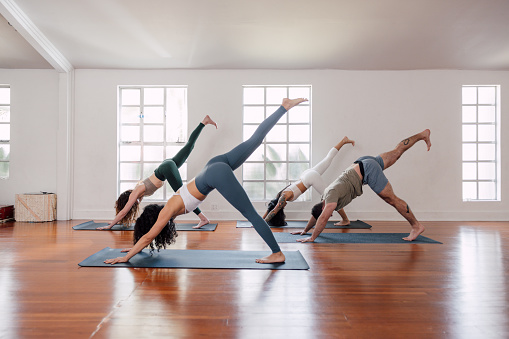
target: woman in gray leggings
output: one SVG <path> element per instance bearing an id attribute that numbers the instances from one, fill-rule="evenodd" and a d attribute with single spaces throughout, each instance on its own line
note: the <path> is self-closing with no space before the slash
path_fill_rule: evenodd
<path id="1" fill-rule="evenodd" d="M 195 178 L 180 188 L 168 201 L 158 214 L 156 222 L 140 232 L 140 228 L 147 224 L 146 219 L 155 220 L 153 213 L 144 213 L 136 220 L 135 232 L 145 234 L 134 240 L 135 244 L 129 251 L 126 256 L 105 260 L 105 263 L 113 264 L 127 261 L 146 247 L 162 232 L 170 237 L 162 241 L 156 241 L 158 249 L 174 241 L 174 232 L 168 232 L 174 217 L 194 210 L 206 197 L 212 190 L 217 189 L 221 195 L 250 221 L 258 233 L 272 250 L 272 254 L 255 261 L 259 263 L 271 263 L 284 262 L 285 258 L 268 225 L 256 211 L 243 188 L 234 175 L 233 171 L 242 165 L 247 158 L 259 147 L 265 137 L 282 116 L 291 108 L 307 100 L 302 98 L 296 99 L 283 99 L 283 103 L 275 112 L 259 125 L 257 129 L 251 137 L 225 154 L 212 158 Z"/>

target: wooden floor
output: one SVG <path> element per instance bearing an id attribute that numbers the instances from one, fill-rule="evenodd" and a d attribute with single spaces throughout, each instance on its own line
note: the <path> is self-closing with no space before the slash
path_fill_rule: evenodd
<path id="1" fill-rule="evenodd" d="M 119 248 L 130 247 L 133 232 L 74 231 L 71 227 L 84 220 L 65 222 L 41 223 L 0 223 L 0 338 L 285 338 L 509 338 L 509 222 L 423 222 L 427 229 L 425 235 L 444 244 L 280 244 L 283 250 L 300 250 L 311 267 L 307 271 L 94 268 L 80 268 L 77 263 L 105 247 Z M 233 221 L 220 221 L 216 232 L 180 232 L 175 249 L 266 250 L 266 246 L 253 229 L 236 228 Z M 373 222 L 372 230 L 350 230 L 342 232 L 408 232 L 409 228 L 405 222 Z M 343 230 L 325 230 L 330 233 Z"/>

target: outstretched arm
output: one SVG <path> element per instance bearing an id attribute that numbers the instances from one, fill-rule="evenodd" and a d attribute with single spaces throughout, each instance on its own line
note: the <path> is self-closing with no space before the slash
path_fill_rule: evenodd
<path id="1" fill-rule="evenodd" d="M 129 199 L 127 203 L 121 211 L 117 214 L 115 218 L 109 225 L 101 227 L 96 228 L 102 230 L 110 229 L 125 217 L 125 216 L 131 209 L 141 194 L 142 192 L 136 188 L 131 193 L 129 197 Z"/>
<path id="2" fill-rule="evenodd" d="M 139 240 L 130 250 L 124 257 L 119 257 L 112 259 L 108 259 L 103 262 L 110 264 L 114 264 L 118 263 L 127 262 L 135 255 L 140 252 L 152 242 L 155 238 L 162 230 L 170 220 L 181 208 L 180 204 L 183 205 L 182 200 L 179 196 L 173 196 L 166 204 L 164 208 L 160 212 L 156 222 L 152 227 L 150 231 L 140 238 Z"/>
<path id="3" fill-rule="evenodd" d="M 281 195 L 276 206 L 266 215 L 264 215 L 264 218 L 266 222 L 270 221 L 281 209 L 285 207 L 287 203 L 286 196 L 285 194 L 281 194 Z"/>
<path id="4" fill-rule="evenodd" d="M 320 234 L 324 229 L 334 210 L 337 206 L 337 203 L 327 203 L 324 208 L 321 214 L 317 220 L 316 224 L 311 237 L 307 238 L 299 239 L 297 239 L 297 241 L 302 242 L 313 242 Z"/>

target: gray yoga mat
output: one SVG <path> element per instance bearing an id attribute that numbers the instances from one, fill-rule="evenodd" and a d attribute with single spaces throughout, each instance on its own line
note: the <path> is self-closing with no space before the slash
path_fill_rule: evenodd
<path id="1" fill-rule="evenodd" d="M 432 244 L 442 244 L 442 243 L 421 235 L 418 236 L 415 240 L 410 242 L 402 239 L 404 237 L 408 236 L 408 233 L 321 233 L 313 243 L 371 243 L 375 244 L 388 243 L 396 243 L 407 244 L 416 243 L 421 244 L 425 243 Z M 278 243 L 295 243 L 298 238 L 308 238 L 311 234 L 305 235 L 293 235 L 290 233 L 277 232 L 273 233 Z"/>
<path id="2" fill-rule="evenodd" d="M 194 229 L 193 226 L 196 226 L 196 223 L 176 223 L 176 231 L 214 231 L 217 227 L 217 223 L 211 223 L 204 226 L 198 229 Z M 107 226 L 109 223 L 97 223 L 93 221 L 89 221 L 72 227 L 75 230 L 96 230 L 97 227 Z M 105 231 L 134 231 L 134 226 L 125 227 L 117 224 L 113 226 L 110 230 Z"/>
<path id="3" fill-rule="evenodd" d="M 325 228 L 330 229 L 368 229 L 372 227 L 372 226 L 360 220 L 351 221 L 350 225 L 344 226 L 334 226 L 335 221 L 330 221 L 327 223 Z M 287 225 L 283 226 L 269 226 L 272 228 L 305 228 L 307 224 L 307 221 L 286 221 Z M 237 228 L 248 228 L 253 226 L 249 221 L 237 221 Z"/>
<path id="4" fill-rule="evenodd" d="M 128 263 L 121 263 L 113 265 L 104 263 L 104 260 L 124 256 L 126 253 L 120 253 L 121 249 L 114 249 L 107 247 L 102 250 L 94 254 L 77 265 L 84 267 L 127 267 L 150 268 L 204 268 L 227 269 L 267 269 L 290 270 L 306 270 L 310 268 L 300 251 L 285 251 L 286 262 L 277 264 L 257 264 L 254 259 L 267 256 L 271 251 L 239 251 L 217 250 L 168 250 L 154 251 L 152 256 L 147 248 L 140 253 L 131 258 Z"/>

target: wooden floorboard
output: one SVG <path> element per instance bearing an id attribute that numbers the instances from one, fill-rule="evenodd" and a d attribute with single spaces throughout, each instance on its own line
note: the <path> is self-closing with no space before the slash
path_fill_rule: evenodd
<path id="1" fill-rule="evenodd" d="M 74 231 L 71 227 L 85 220 L 41 223 L 8 222 L 0 224 L 0 338 L 285 338 L 509 338 L 509 222 L 423 222 L 427 229 L 425 235 L 444 244 L 280 244 L 283 251 L 300 250 L 310 266 L 308 271 L 191 269 L 105 268 L 78 267 L 79 262 L 105 247 L 120 248 L 130 247 L 133 232 Z M 219 221 L 215 232 L 180 232 L 174 249 L 267 250 L 266 245 L 253 229 L 235 228 L 236 221 Z M 325 230 L 329 232 L 385 233 L 410 231 L 406 222 L 370 221 L 373 229 L 339 230 Z M 291 232 L 275 228 L 274 232 Z"/>

